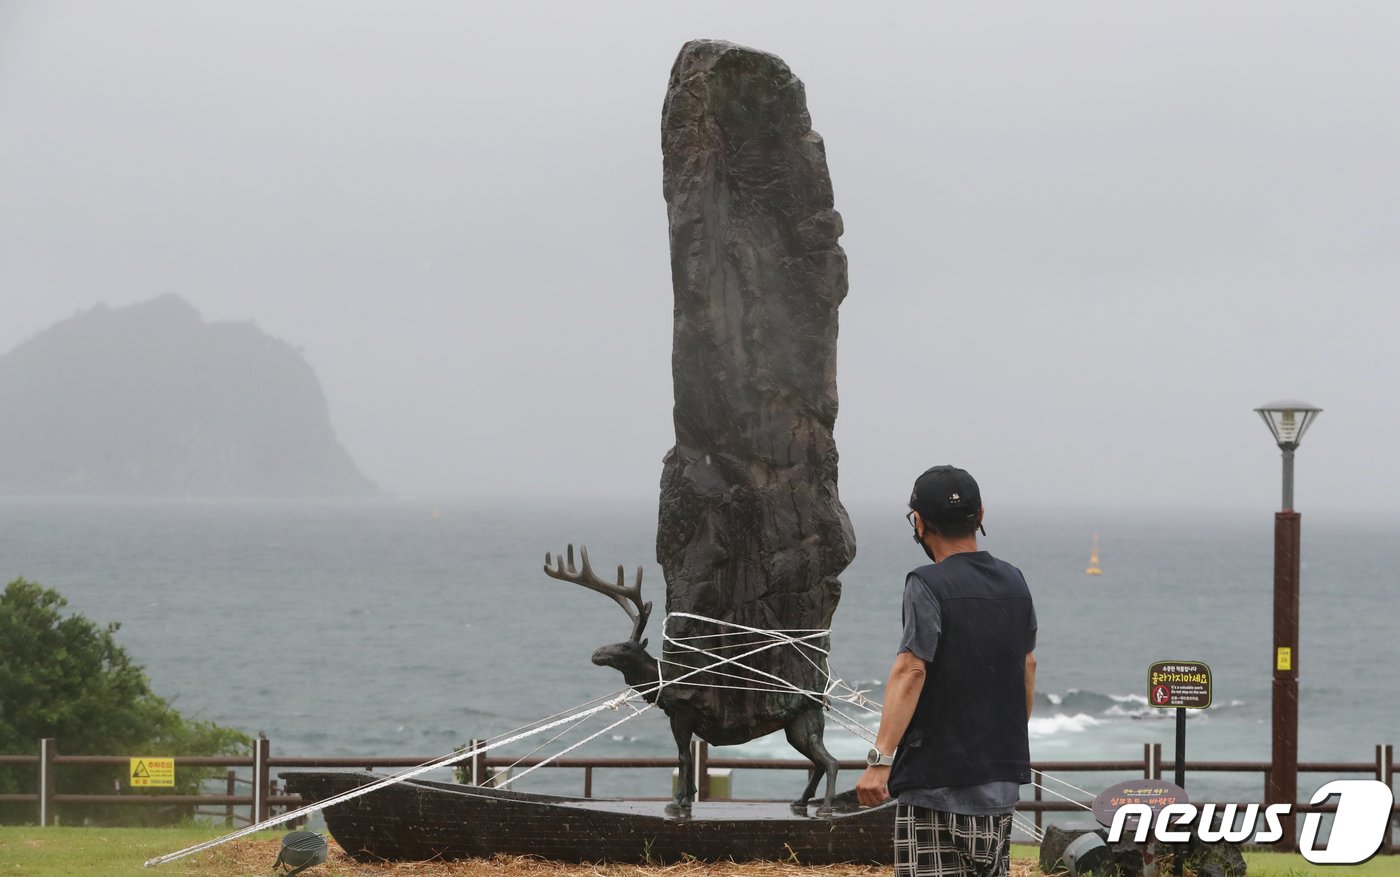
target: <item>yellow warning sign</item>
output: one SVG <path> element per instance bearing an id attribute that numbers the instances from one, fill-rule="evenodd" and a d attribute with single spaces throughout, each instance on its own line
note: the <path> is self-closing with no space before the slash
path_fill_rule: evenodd
<path id="1" fill-rule="evenodd" d="M 174 758 L 152 757 L 130 758 L 130 786 L 134 788 L 141 787 L 173 787 L 175 783 Z"/>
<path id="2" fill-rule="evenodd" d="M 1291 647 L 1278 647 L 1276 669 L 1280 671 L 1290 671 L 1292 668 L 1292 660 Z"/>

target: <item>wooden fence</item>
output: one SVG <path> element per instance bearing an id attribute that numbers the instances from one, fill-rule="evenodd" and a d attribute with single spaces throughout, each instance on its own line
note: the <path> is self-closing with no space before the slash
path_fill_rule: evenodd
<path id="1" fill-rule="evenodd" d="M 441 757 L 273 756 L 269 739 L 257 739 L 249 756 L 175 757 L 177 767 L 227 767 L 224 794 L 206 793 L 195 795 L 156 794 L 135 790 L 110 794 L 63 794 L 58 774 L 68 765 L 128 766 L 133 756 L 61 755 L 53 739 L 40 740 L 37 755 L 0 755 L 0 765 L 30 766 L 37 770 L 37 793 L 0 795 L 0 802 L 32 803 L 40 826 L 54 825 L 54 807 L 60 804 L 194 805 L 208 815 L 208 808 L 218 808 L 228 821 L 260 822 L 303 803 L 299 796 L 282 794 L 273 773 L 278 770 L 316 768 L 407 769 L 435 761 Z M 1046 800 L 1040 785 L 1042 775 L 1110 773 L 1121 777 L 1124 773 L 1162 779 L 1162 744 L 1144 744 L 1142 760 L 1033 762 L 1037 782 L 1032 800 L 1022 800 L 1017 811 L 1032 814 L 1039 828 L 1046 813 L 1082 811 L 1091 800 Z M 537 766 L 582 771 L 582 796 L 593 797 L 594 774 L 600 770 L 676 767 L 674 758 L 514 758 L 483 753 L 464 760 L 459 766 L 473 782 L 485 782 L 494 770 Z M 810 762 L 796 759 L 712 758 L 705 743 L 697 742 L 698 800 L 711 799 L 710 778 L 712 770 L 810 770 Z M 1341 762 L 1299 762 L 1299 774 L 1360 775 L 1376 779 L 1395 789 L 1394 745 L 1376 745 L 1373 761 Z M 1217 772 L 1260 774 L 1261 799 L 1271 771 L 1271 762 L 1186 761 L 1186 773 Z M 1294 805 L 1293 813 L 1335 812 L 1336 804 L 1312 805 L 1300 801 Z M 864 771 L 864 761 L 842 761 L 841 771 Z M 1394 853 L 1394 821 L 1381 852 Z M 248 794 L 237 794 L 238 785 L 247 785 Z M 247 818 L 235 813 L 235 808 L 247 808 Z M 240 768 L 250 772 L 246 780 L 236 773 Z M 1396 804 L 1391 815 L 1400 814 L 1400 804 Z"/>

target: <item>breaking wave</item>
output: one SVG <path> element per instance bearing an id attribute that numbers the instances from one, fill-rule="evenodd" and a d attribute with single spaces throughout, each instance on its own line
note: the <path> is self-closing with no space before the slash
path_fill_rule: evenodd
<path id="1" fill-rule="evenodd" d="M 1046 737 L 1064 733 L 1078 733 L 1101 724 L 1100 720 L 1083 713 L 1068 715 L 1062 713 L 1043 717 L 1032 716 L 1029 722 L 1029 734 L 1031 738 Z"/>
<path id="2" fill-rule="evenodd" d="M 1101 720 L 1120 719 L 1174 719 L 1174 710 L 1155 709 L 1149 705 L 1146 696 L 1141 694 L 1107 694 L 1077 689 L 1071 689 L 1062 694 L 1050 692 L 1037 692 L 1035 716 L 1058 719 L 1077 719 L 1081 717 Z M 1233 700 L 1226 704 L 1217 704 L 1211 709 L 1215 710 L 1244 707 L 1245 701 Z M 1188 710 L 1188 718 L 1195 718 L 1205 711 Z M 1081 730 L 1067 727 L 1064 730 Z"/>

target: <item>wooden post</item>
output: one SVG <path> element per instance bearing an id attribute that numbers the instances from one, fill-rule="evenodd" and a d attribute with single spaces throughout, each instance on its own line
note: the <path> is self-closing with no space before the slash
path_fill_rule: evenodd
<path id="1" fill-rule="evenodd" d="M 1145 763 L 1142 769 L 1142 779 L 1162 779 L 1162 743 L 1144 743 L 1142 747 L 1142 759 Z"/>
<path id="2" fill-rule="evenodd" d="M 710 797 L 710 780 L 708 764 L 708 743 L 702 739 L 695 742 L 695 755 L 694 760 L 697 779 L 697 796 L 699 801 L 708 801 Z"/>
<path id="3" fill-rule="evenodd" d="M 1376 779 L 1390 787 L 1393 776 L 1393 748 L 1389 745 L 1376 745 Z M 1390 854 L 1393 850 L 1394 819 L 1392 813 L 1392 819 L 1387 821 L 1387 826 L 1380 849 L 1381 854 Z"/>
<path id="4" fill-rule="evenodd" d="M 270 772 L 268 762 L 270 751 L 270 741 L 265 737 L 260 737 L 255 741 L 254 752 L 254 763 L 252 821 L 255 824 L 263 822 L 269 816 L 267 799 L 270 786 Z"/>
<path id="5" fill-rule="evenodd" d="M 1287 804 L 1293 809 L 1297 804 L 1299 641 L 1300 514 L 1291 510 L 1285 497 L 1286 510 L 1276 513 L 1275 526 L 1274 599 L 1274 642 L 1272 696 L 1272 753 L 1270 778 L 1266 793 L 1266 804 Z M 1276 847 L 1279 851 L 1291 852 L 1297 849 L 1296 817 L 1291 809 L 1282 819 L 1284 837 Z M 1286 461 L 1292 457 L 1286 452 Z"/>
<path id="6" fill-rule="evenodd" d="M 470 769 L 469 774 L 470 784 L 479 786 L 485 784 L 487 779 L 486 764 L 486 755 L 484 751 L 478 751 L 470 757 Z M 468 743 L 468 750 L 474 750 L 484 745 L 485 741 L 478 738 L 469 738 Z"/>
<path id="7" fill-rule="evenodd" d="M 1040 804 L 1043 800 L 1043 773 L 1039 771 L 1033 771 L 1034 787 L 1034 801 Z M 1035 824 L 1038 835 L 1042 830 L 1043 812 L 1038 806 L 1035 811 Z"/>
<path id="8" fill-rule="evenodd" d="M 1386 751 L 1387 775 L 1385 780 L 1386 784 L 1394 789 L 1395 764 L 1394 749 L 1393 744 L 1386 744 Z M 1394 845 L 1391 838 L 1392 832 L 1387 832 L 1388 852 L 1394 852 Z"/>
<path id="9" fill-rule="evenodd" d="M 234 770 L 230 768 L 226 774 L 226 795 L 232 798 L 236 793 L 236 774 Z M 225 827 L 232 827 L 234 819 L 234 805 L 230 802 L 225 804 Z"/>
<path id="10" fill-rule="evenodd" d="M 45 827 L 54 823 L 53 797 L 55 793 L 54 758 L 57 753 L 55 738 L 42 738 L 40 742 L 39 781 L 39 827 Z"/>

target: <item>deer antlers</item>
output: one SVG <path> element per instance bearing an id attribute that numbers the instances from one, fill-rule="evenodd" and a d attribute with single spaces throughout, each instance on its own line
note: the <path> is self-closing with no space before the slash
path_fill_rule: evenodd
<path id="1" fill-rule="evenodd" d="M 586 547 L 580 546 L 582 570 L 576 569 L 574 564 L 573 545 L 569 544 L 567 550 L 567 569 L 563 557 L 554 558 L 550 553 L 546 553 L 544 572 L 551 577 L 580 585 L 608 596 L 620 605 L 634 623 L 631 641 L 638 642 L 647 622 L 652 606 L 650 600 L 644 603 L 641 598 L 642 566 L 638 566 L 635 583 L 631 586 L 626 586 L 623 566 L 619 564 L 616 584 L 598 578 L 591 568 Z"/>

